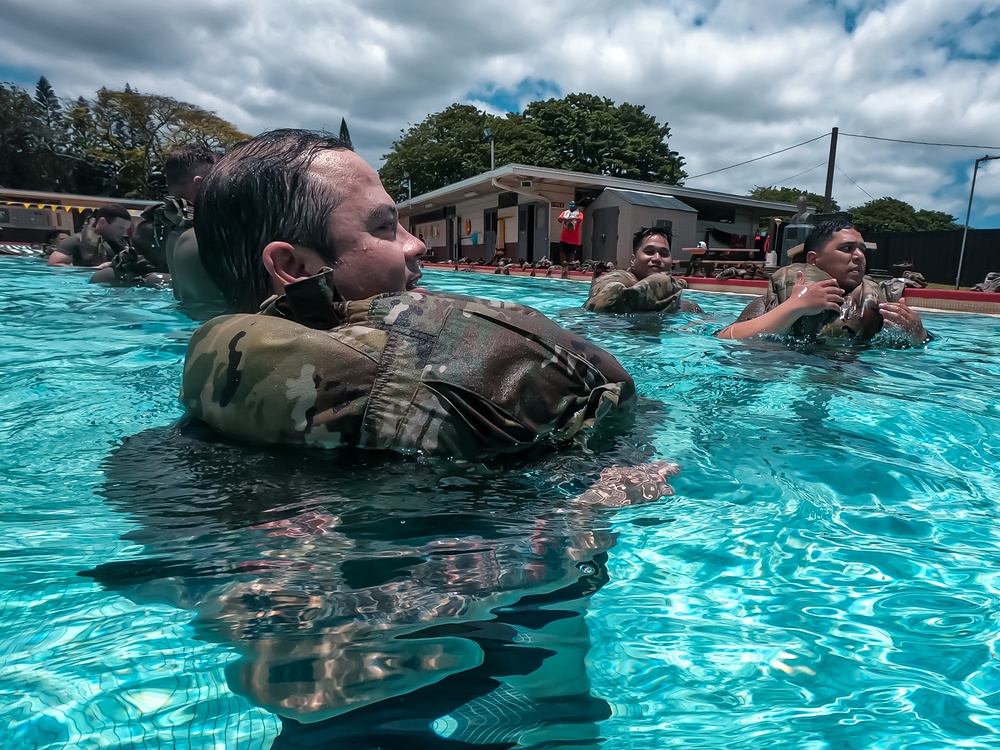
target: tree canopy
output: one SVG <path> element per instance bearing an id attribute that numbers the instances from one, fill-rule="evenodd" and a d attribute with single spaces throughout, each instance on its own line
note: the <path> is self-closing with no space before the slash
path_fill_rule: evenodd
<path id="1" fill-rule="evenodd" d="M 470 105 L 454 104 L 401 132 L 379 173 L 388 191 L 398 200 L 424 193 L 474 176 L 490 169 L 491 132 L 495 153 L 495 166 L 517 163 L 677 185 L 685 176 L 682 157 L 668 148 L 669 126 L 661 124 L 640 105 L 616 104 L 610 99 L 583 93 L 529 103 L 522 113 L 508 113 L 504 118 L 487 114 Z"/>
<path id="2" fill-rule="evenodd" d="M 861 206 L 849 209 L 855 223 L 862 232 L 893 232 L 947 230 L 959 229 L 954 216 L 940 211 L 916 210 L 909 204 L 903 201 L 889 197 L 883 197 L 869 202 Z"/>
<path id="3" fill-rule="evenodd" d="M 165 186 L 159 177 L 164 161 L 175 148 L 191 143 L 222 151 L 248 136 L 220 117 L 195 105 L 160 95 L 139 93 L 127 84 L 123 90 L 100 89 L 93 99 L 59 100 L 45 76 L 38 80 L 34 99 L 14 84 L 0 84 L 0 184 L 14 188 L 48 190 L 153 199 L 160 197 Z"/>
<path id="4" fill-rule="evenodd" d="M 806 196 L 808 205 L 821 212 L 826 198 L 816 193 L 799 189 L 794 187 L 756 186 L 748 192 L 749 196 L 757 199 L 795 204 L 802 195 Z M 840 210 L 839 206 L 835 200 L 831 199 L 831 211 L 835 212 Z"/>
<path id="5" fill-rule="evenodd" d="M 855 223 L 862 232 L 899 231 L 920 231 L 951 230 L 960 228 L 955 217 L 944 212 L 928 210 L 916 210 L 910 205 L 900 200 L 889 197 L 882 197 L 860 206 L 847 209 Z M 810 206 L 821 208 L 825 198 L 818 194 L 792 187 L 766 187 L 756 186 L 747 194 L 751 197 L 767 200 L 795 203 L 801 195 L 805 195 Z M 841 211 L 836 201 L 831 201 L 831 211 Z"/>

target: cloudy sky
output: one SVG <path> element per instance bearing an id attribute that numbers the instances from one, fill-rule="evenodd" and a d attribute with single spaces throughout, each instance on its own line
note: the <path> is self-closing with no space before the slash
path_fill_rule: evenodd
<path id="1" fill-rule="evenodd" d="M 793 186 L 823 194 L 831 128 L 840 129 L 833 197 L 845 208 L 887 195 L 919 208 L 946 211 L 964 222 L 974 163 L 979 156 L 1000 154 L 1000 0 L 701 0 L 433 0 L 426 2 L 379 0 L 176 0 L 168 2 L 93 0 L 4 0 L 0 78 L 32 90 L 38 77 L 45 74 L 61 97 L 91 96 L 99 87 L 120 88 L 127 82 L 141 91 L 172 96 L 213 110 L 250 134 L 277 127 L 337 128 L 346 116 L 358 151 L 377 168 L 402 128 L 459 101 L 500 113 L 536 99 L 582 91 L 642 105 L 671 128 L 670 146 L 684 157 L 691 187 L 743 194 L 755 185 Z M 1000 159 L 979 166 L 971 226 L 1000 228 Z M 783 149 L 783 153 L 730 169 L 724 168 Z"/>

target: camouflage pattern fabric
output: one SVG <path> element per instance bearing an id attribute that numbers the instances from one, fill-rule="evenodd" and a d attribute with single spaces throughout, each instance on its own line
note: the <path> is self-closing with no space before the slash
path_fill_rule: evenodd
<path id="1" fill-rule="evenodd" d="M 167 259 L 169 246 L 185 231 L 193 226 L 194 216 L 194 206 L 188 201 L 167 196 L 164 202 L 146 209 L 142 214 L 143 222 L 137 227 L 132 240 L 132 246 L 124 249 L 116 255 L 112 263 L 118 283 L 141 283 L 146 275 L 153 273 L 164 273 L 168 271 Z"/>
<path id="2" fill-rule="evenodd" d="M 883 321 L 878 304 L 889 301 L 885 289 L 870 277 L 864 276 L 861 284 L 848 294 L 839 314 L 835 310 L 801 318 L 793 326 L 791 334 L 798 337 L 855 338 L 861 341 L 868 341 L 882 329 Z M 813 264 L 797 263 L 781 268 L 771 276 L 767 291 L 764 296 L 762 309 L 750 315 L 754 302 L 745 310 L 738 322 L 754 318 L 772 309 L 789 298 L 796 283 L 797 272 L 802 271 L 808 284 L 833 278 Z"/>
<path id="3" fill-rule="evenodd" d="M 329 270 L 286 288 L 286 295 L 267 302 L 263 314 L 219 316 L 194 332 L 187 353 L 180 399 L 190 415 L 225 435 L 248 442 L 389 450 L 476 461 L 585 436 L 588 430 L 611 413 L 631 407 L 636 395 L 633 380 L 610 354 L 563 329 L 532 308 L 457 295 L 401 292 L 348 302 L 340 298 Z"/>
<path id="4" fill-rule="evenodd" d="M 632 272 L 623 269 L 611 271 L 593 279 L 588 298 L 584 305 L 586 310 L 616 313 L 649 312 L 670 312 L 680 310 L 683 287 L 668 273 L 655 273 L 640 281 Z"/>

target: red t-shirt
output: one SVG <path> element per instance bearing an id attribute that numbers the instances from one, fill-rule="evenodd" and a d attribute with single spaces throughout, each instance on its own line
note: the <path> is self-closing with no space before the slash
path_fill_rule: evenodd
<path id="1" fill-rule="evenodd" d="M 560 241 L 573 245 L 581 245 L 582 224 L 584 217 L 583 211 L 576 209 L 572 211 L 568 209 L 561 213 L 559 217 L 563 226 Z"/>

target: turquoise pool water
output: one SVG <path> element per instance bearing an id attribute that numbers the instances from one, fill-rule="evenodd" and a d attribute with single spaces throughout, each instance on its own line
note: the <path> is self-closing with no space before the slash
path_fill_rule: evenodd
<path id="1" fill-rule="evenodd" d="M 1000 540 L 996 529 L 1000 448 L 1000 318 L 927 313 L 925 323 L 940 338 L 924 351 L 791 350 L 776 344 L 721 342 L 709 334 L 734 318 L 748 297 L 691 294 L 708 313 L 662 319 L 604 317 L 582 311 L 585 284 L 428 272 L 427 287 L 526 302 L 606 347 L 624 362 L 647 399 L 632 430 L 587 455 L 556 456 L 493 478 L 443 477 L 412 461 L 273 454 L 178 437 L 169 427 L 180 415 L 176 393 L 186 340 L 197 324 L 179 311 L 167 291 L 89 287 L 86 272 L 46 268 L 37 260 L 0 257 L 0 347 L 3 548 L 0 552 L 0 748 L 462 747 L 458 741 L 539 747 L 874 748 L 996 747 L 1000 718 Z M 673 498 L 607 515 L 572 505 L 571 497 L 612 457 L 673 459 L 684 466 Z"/>

